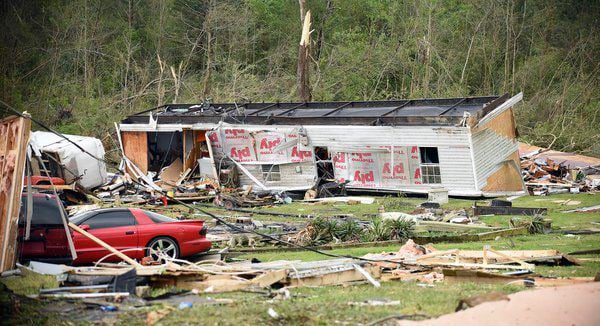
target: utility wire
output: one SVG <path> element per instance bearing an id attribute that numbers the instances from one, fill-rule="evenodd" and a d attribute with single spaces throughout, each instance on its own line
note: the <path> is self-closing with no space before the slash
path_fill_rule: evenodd
<path id="1" fill-rule="evenodd" d="M 233 224 L 218 216 L 194 206 L 181 201 L 167 194 L 161 190 L 157 192 L 169 199 L 188 208 L 202 213 L 234 230 L 241 232 L 249 232 L 270 240 L 283 244 L 287 246 L 300 248 L 309 251 L 329 257 L 336 258 L 345 258 L 359 260 L 369 262 L 387 262 L 397 264 L 402 264 L 401 262 L 389 260 L 377 260 L 354 256 L 348 255 L 340 255 L 329 253 L 310 247 L 302 245 L 279 239 L 270 235 L 253 230 L 246 230 Z M 0 99 L 1 105 L 23 118 L 29 119 L 44 129 L 66 140 L 91 157 L 108 165 L 108 162 L 101 158 L 96 157 L 95 155 L 89 152 L 73 141 L 62 134 L 55 131 L 41 122 L 28 115 L 25 115 Z M 146 188 L 147 186 L 132 178 L 132 182 L 140 186 Z M 118 168 L 116 170 L 125 175 L 126 172 Z"/>

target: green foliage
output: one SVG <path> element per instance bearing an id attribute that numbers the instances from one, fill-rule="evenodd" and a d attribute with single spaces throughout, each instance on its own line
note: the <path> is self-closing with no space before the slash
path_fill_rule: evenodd
<path id="1" fill-rule="evenodd" d="M 343 221 L 339 221 L 335 219 L 330 219 L 318 217 L 308 223 L 306 229 L 307 236 L 300 239 L 300 242 L 305 245 L 320 245 L 333 242 L 339 242 L 358 241 L 363 231 L 361 226 L 354 220 L 350 219 Z"/>
<path id="2" fill-rule="evenodd" d="M 389 229 L 391 239 L 400 240 L 405 240 L 411 238 L 414 234 L 415 222 L 411 220 L 401 219 L 394 220 L 387 220 L 387 224 Z"/>
<path id="3" fill-rule="evenodd" d="M 509 221 L 509 226 L 514 228 L 515 227 L 527 227 L 529 234 L 545 234 L 550 232 L 549 224 L 546 220 L 542 215 L 537 215 L 537 214 L 533 216 L 528 218 L 511 218 Z"/>
<path id="4" fill-rule="evenodd" d="M 390 234 L 388 226 L 384 220 L 378 217 L 372 219 L 370 227 L 366 229 L 362 240 L 370 242 L 376 241 L 386 241 L 391 239 L 391 234 Z"/>
<path id="5" fill-rule="evenodd" d="M 415 224 L 412 220 L 399 219 L 395 220 L 389 219 L 385 220 L 378 217 L 372 219 L 370 227 L 366 229 L 363 235 L 363 241 L 377 241 L 400 240 L 406 240 L 414 235 L 414 230 Z"/>
<path id="6" fill-rule="evenodd" d="M 170 102 L 199 102 L 210 96 L 215 102 L 278 101 L 298 100 L 296 89 L 297 53 L 301 27 L 297 1 L 259 0 L 236 1 L 154 0 L 150 1 L 76 0 L 65 2 L 8 1 L 1 13 L 0 56 L 0 90 L 2 99 L 61 130 L 104 138 L 114 130 L 112 123 L 132 113 Z M 308 0 L 307 7 L 312 12 L 311 80 L 313 100 L 368 100 L 402 98 L 466 96 L 525 92 L 525 101 L 516 108 L 518 128 L 523 140 L 554 149 L 600 155 L 600 136 L 597 131 L 600 112 L 597 54 L 600 48 L 597 18 L 600 14 L 600 5 L 595 1 L 555 0 L 468 1 Z M 109 150 L 115 144 L 107 141 Z"/>

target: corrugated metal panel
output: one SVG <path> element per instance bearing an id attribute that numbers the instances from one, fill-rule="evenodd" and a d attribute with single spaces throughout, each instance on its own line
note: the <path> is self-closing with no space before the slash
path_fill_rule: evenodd
<path id="1" fill-rule="evenodd" d="M 502 136 L 488 129 L 485 129 L 472 135 L 475 167 L 477 174 L 477 181 L 480 188 L 485 186 L 487 178 L 496 171 L 499 166 L 499 164 L 506 160 L 511 154 L 518 150 L 518 142 Z"/>

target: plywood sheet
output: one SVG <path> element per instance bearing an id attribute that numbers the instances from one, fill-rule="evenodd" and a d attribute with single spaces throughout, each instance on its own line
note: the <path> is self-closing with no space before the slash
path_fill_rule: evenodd
<path id="1" fill-rule="evenodd" d="M 5 271 L 14 268 L 16 262 L 17 252 L 18 219 L 20 208 L 20 200 L 23 183 L 23 176 L 26 158 L 26 150 L 29 139 L 30 131 L 30 120 L 22 117 L 10 117 L 0 121 L 0 247 L 1 251 L 0 262 L 0 271 Z"/>
<path id="2" fill-rule="evenodd" d="M 489 129 L 502 136 L 509 139 L 514 139 L 517 137 L 517 133 L 516 124 L 514 118 L 513 110 L 514 109 L 510 108 L 491 120 L 489 123 L 485 124 L 481 130 L 485 129 Z M 477 132 L 479 130 L 474 128 L 473 132 Z"/>
<path id="3" fill-rule="evenodd" d="M 127 158 L 131 161 L 146 175 L 148 171 L 148 147 L 147 132 L 138 132 L 122 131 L 121 133 L 124 153 Z M 127 172 L 131 174 L 131 170 Z"/>

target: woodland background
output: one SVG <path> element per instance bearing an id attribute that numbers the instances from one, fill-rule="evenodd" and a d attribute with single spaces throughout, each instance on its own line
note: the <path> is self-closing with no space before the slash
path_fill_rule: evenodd
<path id="1" fill-rule="evenodd" d="M 294 0 L 60 0 L 32 1 L 2 1 L 0 9 L 0 99 L 19 109 L 28 111 L 38 118 L 63 132 L 99 137 L 112 147 L 113 123 L 132 113 L 171 102 L 201 102 L 208 97 L 214 102 L 299 101 L 297 67 L 301 25 L 299 2 Z M 403 98 L 454 97 L 524 92 L 524 101 L 515 109 L 521 139 L 540 146 L 600 156 L 599 40 L 600 1 L 516 0 L 434 0 L 396 1 L 374 0 L 306 0 L 305 9 L 311 11 L 313 20 L 310 48 L 310 78 L 312 99 L 318 101 L 375 100 Z"/>

